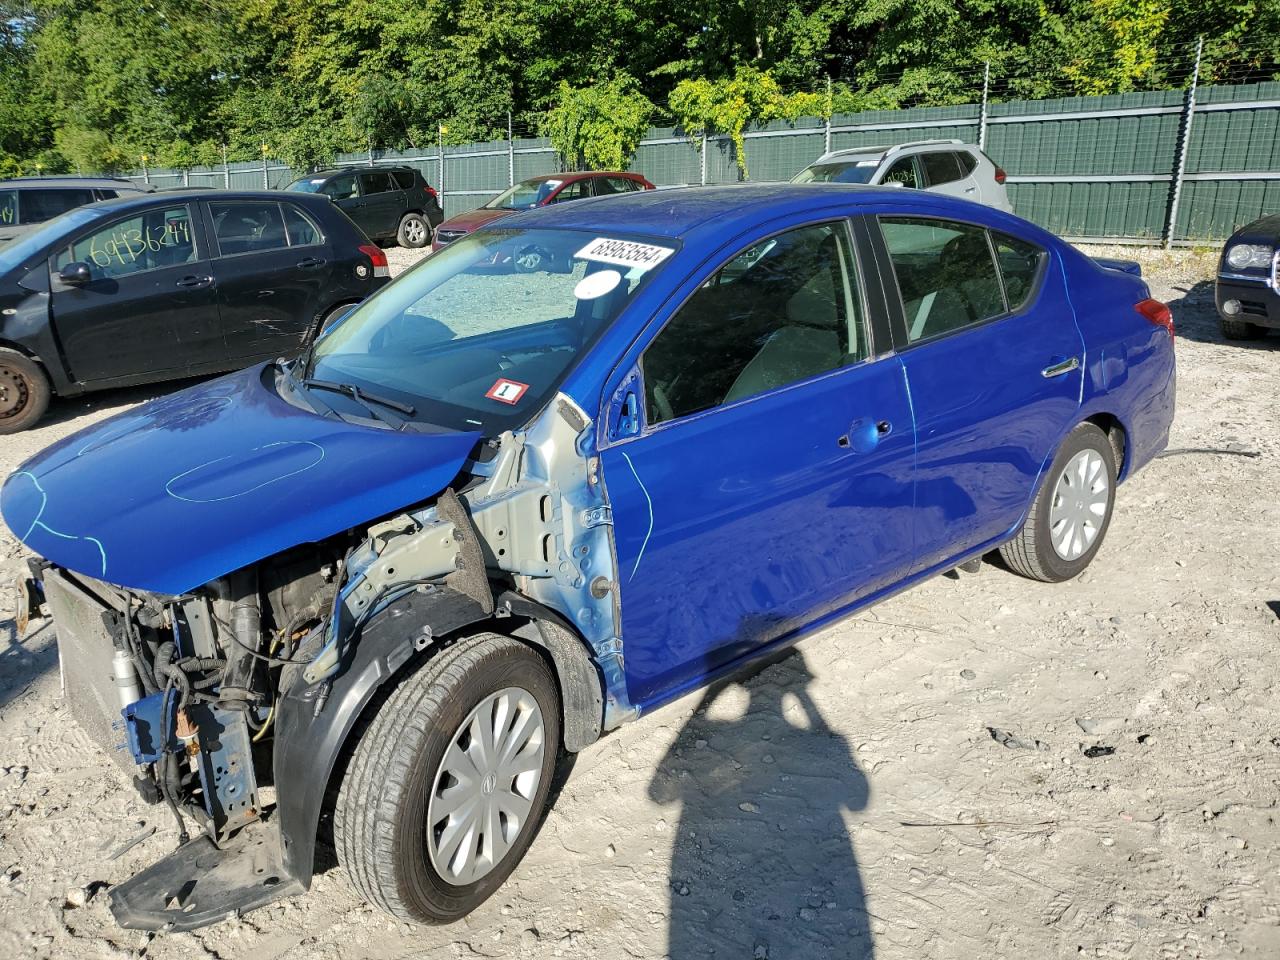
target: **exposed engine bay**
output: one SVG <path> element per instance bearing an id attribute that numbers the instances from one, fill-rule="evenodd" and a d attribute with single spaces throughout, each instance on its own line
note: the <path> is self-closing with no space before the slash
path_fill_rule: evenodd
<path id="1" fill-rule="evenodd" d="M 426 505 L 314 543 L 295 546 L 177 597 L 130 590 L 42 561 L 30 561 L 29 611 L 51 615 L 56 625 L 65 694 L 75 718 L 120 764 L 145 800 L 170 807 L 179 829 L 179 850 L 111 891 L 112 910 L 124 927 L 192 929 L 309 887 L 324 798 L 362 713 L 379 688 L 450 642 L 455 632 L 486 620 L 502 621 L 501 630 L 538 648 L 555 668 L 564 701 L 564 746 L 574 752 L 633 715 L 623 684 L 610 512 L 593 449 L 591 424 L 576 404 L 561 395 L 527 430 L 486 441 L 450 486 Z"/>

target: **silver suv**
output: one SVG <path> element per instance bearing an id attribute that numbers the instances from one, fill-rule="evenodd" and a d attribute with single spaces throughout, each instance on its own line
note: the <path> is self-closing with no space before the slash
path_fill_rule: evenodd
<path id="1" fill-rule="evenodd" d="M 1005 185 L 1006 173 L 977 147 L 958 140 L 927 140 L 887 146 L 854 148 L 826 153 L 791 179 L 793 183 L 826 182 L 891 185 L 930 190 L 978 202 L 1012 213 Z"/>
<path id="2" fill-rule="evenodd" d="M 5 244 L 36 225 L 77 207 L 98 201 L 153 191 L 153 187 L 122 178 L 106 177 L 47 176 L 43 177 L 19 177 L 0 181 L 0 245 Z"/>

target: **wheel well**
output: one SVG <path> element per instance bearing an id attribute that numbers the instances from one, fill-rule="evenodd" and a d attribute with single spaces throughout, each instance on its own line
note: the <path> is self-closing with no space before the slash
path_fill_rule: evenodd
<path id="1" fill-rule="evenodd" d="M 1127 434 L 1119 419 L 1108 413 L 1100 413 L 1089 417 L 1084 421 L 1094 424 L 1106 433 L 1111 444 L 1115 457 L 1117 477 L 1123 476 L 1126 457 L 1128 449 Z"/>
<path id="2" fill-rule="evenodd" d="M 50 375 L 48 367 L 41 357 L 19 343 L 0 338 L 0 349 L 10 350 L 23 356 L 35 363 L 40 369 L 49 385 L 52 395 L 58 395 L 53 379 Z"/>

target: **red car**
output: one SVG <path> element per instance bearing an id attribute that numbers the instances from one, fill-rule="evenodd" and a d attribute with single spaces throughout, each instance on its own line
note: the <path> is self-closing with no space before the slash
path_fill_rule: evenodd
<path id="1" fill-rule="evenodd" d="M 537 176 L 520 182 L 479 208 L 449 219 L 437 227 L 431 247 L 435 250 L 491 222 L 516 212 L 565 201 L 655 189 L 654 185 L 641 175 L 627 172 L 581 172 Z"/>

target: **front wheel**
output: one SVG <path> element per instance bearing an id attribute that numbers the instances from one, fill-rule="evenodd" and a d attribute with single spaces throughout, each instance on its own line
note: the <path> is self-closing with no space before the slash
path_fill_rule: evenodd
<path id="1" fill-rule="evenodd" d="M 401 220 L 397 232 L 397 242 L 401 247 L 415 249 L 421 248 L 431 241 L 432 233 L 431 228 L 426 220 L 422 215 L 415 213 L 408 213 Z"/>
<path id="2" fill-rule="evenodd" d="M 51 386 L 43 371 L 36 362 L 16 351 L 0 347 L 0 434 L 14 433 L 31 427 L 42 417 L 48 406 L 51 395 Z"/>
<path id="3" fill-rule="evenodd" d="M 1220 315 L 1220 327 L 1225 338 L 1231 340 L 1252 340 L 1261 338 L 1267 332 L 1265 328 L 1247 321 L 1229 318 Z"/>
<path id="4" fill-rule="evenodd" d="M 1082 423 L 1072 431 L 1062 445 L 1019 533 L 1000 548 L 1001 557 L 1013 571 L 1029 578 L 1047 582 L 1061 582 L 1077 576 L 1091 562 L 1101 545 L 1109 525 L 1114 504 L 1117 468 L 1114 449 L 1106 433 L 1092 423 Z"/>
<path id="5" fill-rule="evenodd" d="M 521 642 L 494 634 L 481 634 L 455 643 L 402 682 L 377 712 L 355 749 L 337 800 L 334 822 L 337 851 L 355 888 L 365 898 L 401 920 L 436 924 L 452 922 L 471 912 L 498 889 L 526 852 L 546 806 L 560 743 L 560 706 L 556 681 L 542 657 Z"/>

